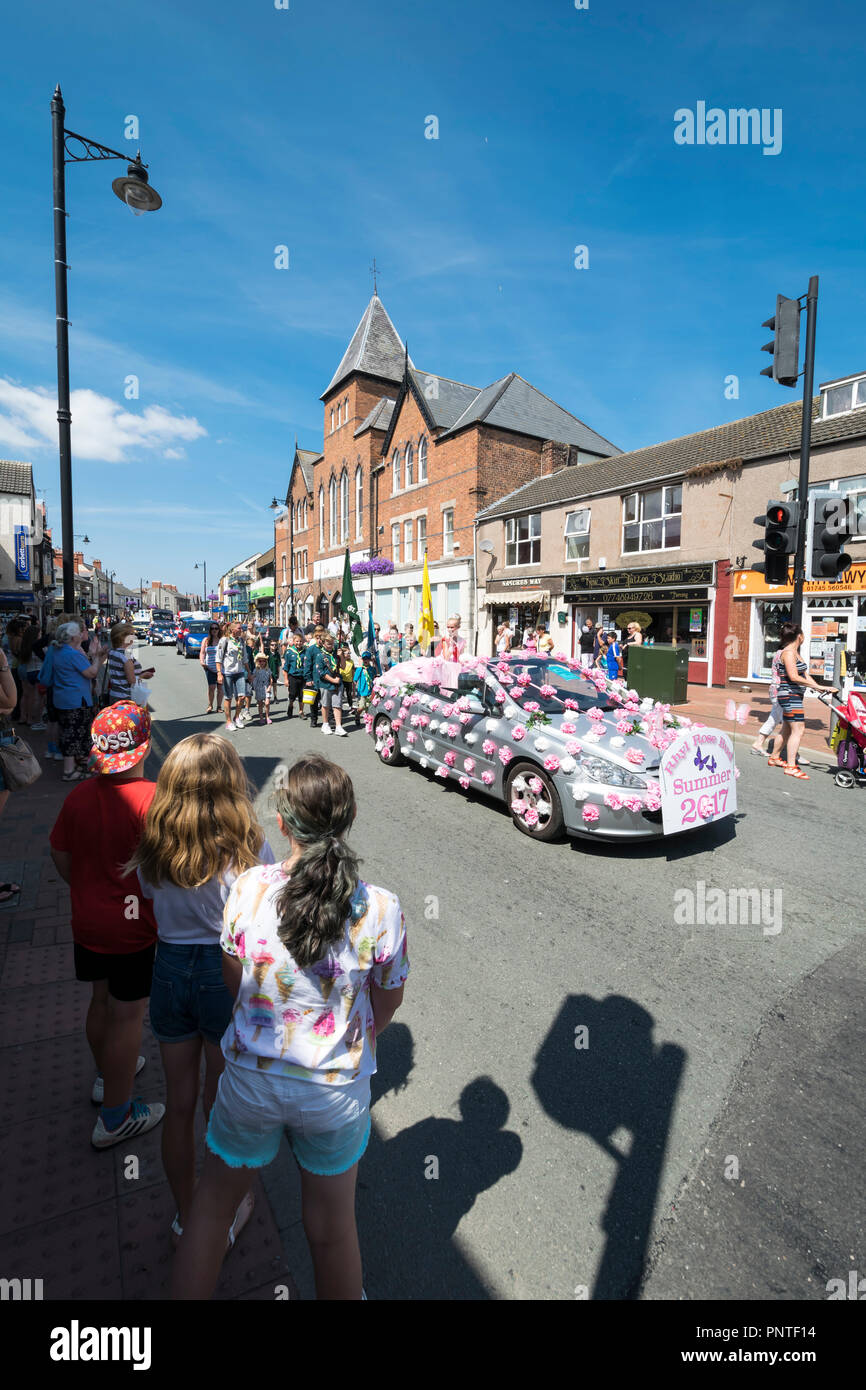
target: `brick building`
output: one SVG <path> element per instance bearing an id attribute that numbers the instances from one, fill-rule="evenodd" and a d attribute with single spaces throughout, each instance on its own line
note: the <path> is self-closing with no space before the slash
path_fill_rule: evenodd
<path id="1" fill-rule="evenodd" d="M 353 561 L 380 555 L 394 563 L 394 574 L 356 583 L 359 606 L 365 611 L 371 599 L 377 621 L 418 622 L 423 556 L 427 553 L 435 617 L 443 629 L 448 612 L 460 612 L 467 636 L 472 639 L 474 620 L 474 518 L 478 509 L 524 483 L 567 465 L 583 465 L 618 453 L 617 448 L 513 372 L 483 389 L 416 369 L 378 295 L 374 294 L 321 400 L 324 411 L 323 451 L 295 450 L 286 498 L 287 513 L 276 534 L 277 622 L 289 614 L 293 584 L 296 608 L 306 621 L 315 614 L 327 617 L 339 607 L 345 548 Z"/>

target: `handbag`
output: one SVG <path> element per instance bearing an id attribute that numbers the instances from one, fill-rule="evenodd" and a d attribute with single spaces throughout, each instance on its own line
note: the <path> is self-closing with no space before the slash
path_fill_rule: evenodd
<path id="1" fill-rule="evenodd" d="M 129 699 L 142 707 L 147 707 L 150 694 L 149 688 L 140 681 L 142 680 L 137 680 L 130 688 Z"/>
<path id="2" fill-rule="evenodd" d="M 109 661 L 105 660 L 95 680 L 95 697 L 97 708 L 101 710 L 113 703 L 110 691 L 110 678 Z"/>
<path id="3" fill-rule="evenodd" d="M 10 742 L 0 742 L 0 761 L 6 786 L 10 790 L 22 789 L 34 783 L 42 774 L 41 766 L 27 743 L 16 734 Z"/>

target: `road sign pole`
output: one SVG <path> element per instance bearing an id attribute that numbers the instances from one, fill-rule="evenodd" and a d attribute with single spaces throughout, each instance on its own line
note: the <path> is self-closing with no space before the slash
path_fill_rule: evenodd
<path id="1" fill-rule="evenodd" d="M 818 291 L 819 276 L 810 277 L 806 306 L 807 315 L 803 386 L 800 463 L 798 493 L 800 504 L 796 554 L 794 558 L 794 578 L 791 621 L 798 626 L 802 624 L 806 537 L 809 510 L 808 499 L 809 463 L 810 459 L 812 403 Z"/>

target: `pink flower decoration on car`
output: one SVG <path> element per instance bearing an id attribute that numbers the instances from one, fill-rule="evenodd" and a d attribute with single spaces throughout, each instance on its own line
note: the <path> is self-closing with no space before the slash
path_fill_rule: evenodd
<path id="1" fill-rule="evenodd" d="M 503 746 L 498 749 L 498 755 L 500 760 L 504 765 L 511 761 L 513 755 L 507 747 Z"/>
<path id="2" fill-rule="evenodd" d="M 513 813 L 517 815 L 523 815 L 527 808 L 527 803 L 521 798 L 515 798 L 511 803 L 510 808 Z"/>
<path id="3" fill-rule="evenodd" d="M 588 803 L 583 807 L 582 817 L 583 821 L 588 824 L 598 821 L 600 812 L 596 806 Z"/>
<path id="4" fill-rule="evenodd" d="M 439 708 L 440 702 L 434 699 L 430 701 L 429 707 L 431 711 L 436 712 Z"/>
<path id="5" fill-rule="evenodd" d="M 436 770 L 435 775 L 444 779 L 448 777 L 448 767 L 440 765 Z"/>
<path id="6" fill-rule="evenodd" d="M 524 820 L 527 826 L 534 826 L 538 824 L 539 820 L 539 813 L 534 807 L 528 807 L 525 812 L 524 816 Z"/>
<path id="7" fill-rule="evenodd" d="M 570 756 L 575 756 L 582 751 L 582 746 L 580 742 L 573 739 L 569 739 L 566 744 L 566 751 Z"/>
<path id="8" fill-rule="evenodd" d="M 560 764 L 557 756 L 550 754 L 544 760 L 544 765 L 545 769 L 552 773 L 558 772 Z"/>
<path id="9" fill-rule="evenodd" d="M 482 780 L 486 786 L 491 786 L 495 779 L 493 771 L 488 770 L 482 771 Z"/>
<path id="10" fill-rule="evenodd" d="M 579 708 L 578 702 L 568 696 L 563 702 L 565 708 L 576 712 Z"/>
<path id="11" fill-rule="evenodd" d="M 607 807 L 612 810 L 621 810 L 624 804 L 623 799 L 618 793 L 612 791 L 605 794 L 604 802 Z"/>
<path id="12" fill-rule="evenodd" d="M 539 703 L 532 701 L 526 701 L 523 706 L 524 710 L 530 713 L 538 713 L 540 709 Z"/>
<path id="13" fill-rule="evenodd" d="M 390 712 L 393 708 L 393 700 L 389 700 L 384 703 L 384 709 Z"/>
<path id="14" fill-rule="evenodd" d="M 648 790 L 645 800 L 646 809 L 652 811 L 656 811 L 660 809 L 662 803 L 659 791 L 653 787 Z"/>
<path id="15" fill-rule="evenodd" d="M 456 761 L 456 753 L 454 750 L 450 750 L 444 754 L 444 761 L 449 767 L 453 767 Z"/>
<path id="16" fill-rule="evenodd" d="M 416 732 L 409 731 L 406 736 L 407 741 L 411 746 L 416 742 L 417 736 Z"/>
<path id="17" fill-rule="evenodd" d="M 482 746 L 482 750 L 486 756 L 490 757 L 495 753 L 496 745 L 490 738 L 484 740 Z"/>
<path id="18" fill-rule="evenodd" d="M 500 704 L 504 703 L 507 697 L 504 691 L 498 690 L 495 695 L 495 702 L 500 703 Z"/>
<path id="19" fill-rule="evenodd" d="M 531 674 L 524 672 L 517 675 L 517 681 L 519 685 L 524 686 L 530 684 L 532 679 Z"/>
<path id="20" fill-rule="evenodd" d="M 453 708 L 453 704 L 446 704 L 442 703 L 441 711 L 444 717 L 448 717 L 452 712 Z"/>
<path id="21" fill-rule="evenodd" d="M 424 715 L 419 715 L 418 718 L 419 725 L 421 728 L 425 728 L 429 725 L 430 721 L 428 716 Z"/>
<path id="22" fill-rule="evenodd" d="M 616 729 L 619 734 L 626 735 L 630 734 L 632 731 L 632 724 L 628 721 L 624 719 L 619 719 L 616 724 Z"/>
<path id="23" fill-rule="evenodd" d="M 392 720 L 391 728 L 395 730 L 399 730 L 402 726 L 402 721 L 399 717 Z"/>
<path id="24" fill-rule="evenodd" d="M 531 776 L 528 780 L 528 783 L 533 793 L 537 795 L 541 794 L 544 788 L 544 785 L 539 777 L 535 776 Z"/>
<path id="25" fill-rule="evenodd" d="M 591 720 L 598 721 L 603 721 L 604 717 L 604 711 L 594 707 L 588 711 L 588 716 Z"/>
<path id="26" fill-rule="evenodd" d="M 518 741 L 522 740 L 525 736 L 526 732 L 525 726 L 518 724 L 511 728 L 511 737 Z"/>
<path id="27" fill-rule="evenodd" d="M 449 723 L 444 730 L 449 738 L 455 738 L 459 732 L 459 727 L 457 724 Z"/>
<path id="28" fill-rule="evenodd" d="M 626 759 L 631 763 L 637 765 L 641 764 L 644 760 L 645 756 L 643 752 L 636 748 L 630 748 L 626 753 Z"/>
<path id="29" fill-rule="evenodd" d="M 561 723 L 560 728 L 561 732 L 567 734 L 572 734 L 576 732 L 576 725 L 568 720 Z"/>
<path id="30" fill-rule="evenodd" d="M 463 767 L 466 773 L 471 775 L 475 769 L 475 759 L 468 757 L 463 759 Z"/>
<path id="31" fill-rule="evenodd" d="M 556 697 L 556 688 L 548 684 L 545 684 L 539 687 L 542 698 L 549 699 Z"/>
<path id="32" fill-rule="evenodd" d="M 469 788 L 470 784 L 470 778 L 464 775 L 461 775 L 458 780 L 460 785 L 464 790 Z"/>
<path id="33" fill-rule="evenodd" d="M 624 805 L 630 812 L 635 813 L 639 812 L 642 808 L 644 803 L 641 797 L 637 796 L 629 796 L 624 799 Z"/>
<path id="34" fill-rule="evenodd" d="M 468 713 L 461 713 L 459 716 L 459 721 L 461 725 L 465 725 L 471 721 L 472 716 Z"/>

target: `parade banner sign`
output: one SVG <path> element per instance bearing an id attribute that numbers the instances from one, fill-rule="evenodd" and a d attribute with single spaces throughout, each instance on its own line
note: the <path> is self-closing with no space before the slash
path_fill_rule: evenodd
<path id="1" fill-rule="evenodd" d="M 664 752 L 660 764 L 663 827 L 666 835 L 693 828 L 730 815 L 736 811 L 736 770 L 733 744 L 730 738 L 719 730 L 693 727 L 682 732 Z"/>

